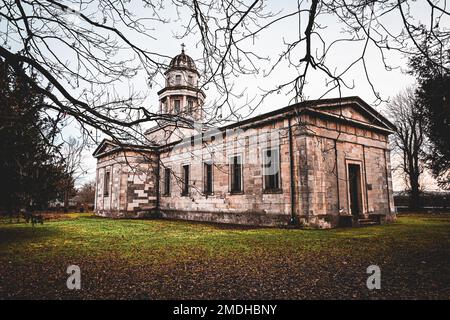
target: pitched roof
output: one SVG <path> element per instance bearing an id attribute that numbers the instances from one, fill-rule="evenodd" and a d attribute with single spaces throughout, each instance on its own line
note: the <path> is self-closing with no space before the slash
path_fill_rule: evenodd
<path id="1" fill-rule="evenodd" d="M 359 126 L 363 126 L 389 134 L 395 130 L 395 125 L 377 111 L 358 96 L 351 96 L 347 97 L 313 100 L 309 100 L 294 104 L 243 120 L 220 127 L 218 130 L 224 131 L 228 129 L 257 125 L 263 122 L 270 121 L 295 113 L 310 113 L 315 115 L 329 118 L 335 121 L 344 121 Z M 104 139 L 94 152 L 93 155 L 95 157 L 119 150 L 129 150 L 148 151 L 155 150 L 161 147 L 170 146 L 180 142 L 179 140 L 160 146 L 150 146 L 126 144 L 120 144 L 107 139 Z M 343 107 L 346 106 L 352 106 L 371 121 L 366 122 L 343 116 L 330 112 L 330 109 Z M 107 145 L 111 146 L 110 150 L 104 151 Z"/>
<path id="2" fill-rule="evenodd" d="M 115 152 L 120 151 L 152 151 L 157 148 L 154 146 L 150 146 L 131 144 L 119 142 L 116 142 L 110 139 L 104 138 L 94 151 L 92 155 L 96 158 Z"/>
<path id="3" fill-rule="evenodd" d="M 294 104 L 259 115 L 234 123 L 222 127 L 223 129 L 238 127 L 254 122 L 262 120 L 278 115 L 299 111 L 315 110 L 321 112 L 326 108 L 338 108 L 347 105 L 355 106 L 359 110 L 367 115 L 376 123 L 388 131 L 392 131 L 395 129 L 395 125 L 377 111 L 358 96 L 350 96 L 348 97 L 335 98 L 312 100 L 308 100 Z M 350 118 L 345 120 L 351 120 Z"/>

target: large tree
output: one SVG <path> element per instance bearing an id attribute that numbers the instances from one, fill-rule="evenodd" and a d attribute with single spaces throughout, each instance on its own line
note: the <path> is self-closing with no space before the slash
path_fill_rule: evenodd
<path id="1" fill-rule="evenodd" d="M 442 62 L 443 67 L 438 65 L 434 65 L 425 60 L 421 59 L 420 55 L 413 56 L 410 61 L 411 72 L 417 76 L 419 85 L 416 94 L 423 118 L 424 129 L 428 138 L 430 143 L 430 147 L 426 157 L 428 164 L 441 187 L 448 189 L 450 188 L 450 70 L 450 45 L 443 49 L 427 42 L 422 47 L 429 52 Z"/>
<path id="2" fill-rule="evenodd" d="M 77 200 L 83 205 L 93 205 L 95 200 L 95 181 L 91 181 L 84 183 L 77 191 Z"/>
<path id="3" fill-rule="evenodd" d="M 64 160 L 64 166 L 65 178 L 62 184 L 64 207 L 65 211 L 67 211 L 69 207 L 69 198 L 76 195 L 75 183 L 84 175 L 88 172 L 83 166 L 83 152 L 86 145 L 84 141 L 70 136 L 68 140 L 63 141 L 62 146 L 61 155 Z"/>
<path id="4" fill-rule="evenodd" d="M 421 176 L 424 170 L 424 159 L 426 140 L 424 129 L 424 125 L 425 121 L 415 95 L 414 89 L 409 88 L 395 97 L 388 106 L 387 114 L 395 125 L 396 129 L 392 142 L 394 146 L 393 151 L 398 153 L 401 159 L 398 164 L 398 168 L 403 176 L 410 195 L 410 208 L 414 210 L 420 208 L 420 191 L 421 193 L 420 180 Z"/>
<path id="5" fill-rule="evenodd" d="M 59 184 L 63 175 L 63 167 L 55 156 L 56 151 L 52 141 L 58 129 L 51 120 L 41 114 L 44 109 L 44 96 L 31 87 L 28 81 L 26 80 L 5 62 L 0 61 L 0 185 L 0 209 L 12 213 L 20 208 L 29 207 L 35 208 L 45 206 L 48 200 L 54 199 L 57 193 Z"/>
<path id="6" fill-rule="evenodd" d="M 233 85 L 234 78 L 242 74 L 268 78 L 282 66 L 288 67 L 291 72 L 257 94 L 255 99 L 241 99 L 241 105 L 249 108 L 250 113 L 261 104 L 267 95 L 283 92 L 296 101 L 306 98 L 305 87 L 310 81 L 309 75 L 315 73 L 325 79 L 326 87 L 323 96 L 334 90 L 334 95 L 339 95 L 344 87 L 353 88 L 353 79 L 347 75 L 356 68 L 361 69 L 378 103 L 382 98 L 373 82 L 369 66 L 373 61 L 373 55 L 369 58 L 369 51 L 378 53 L 378 63 L 388 69 L 399 66 L 388 64 L 389 53 L 409 54 L 417 49 L 423 59 L 433 65 L 441 64 L 418 45 L 424 38 L 430 38 L 437 43 L 448 42 L 449 30 L 444 28 L 450 16 L 446 0 L 413 1 L 409 0 L 323 0 L 297 1 L 291 12 L 269 10 L 268 1 L 218 0 L 205 1 L 155 0 L 130 1 L 110 0 L 77 1 L 73 0 L 5 0 L 0 3 L 0 54 L 38 92 L 46 96 L 49 107 L 55 111 L 55 118 L 59 119 L 66 115 L 76 119 L 87 135 L 92 135 L 92 128 L 97 128 L 114 138 L 122 137 L 143 141 L 141 124 L 152 120 L 183 121 L 182 118 L 152 112 L 136 92 L 116 90 L 116 85 L 141 81 L 144 73 L 150 86 L 156 84 L 156 76 L 164 71 L 173 52 L 166 52 L 158 41 L 162 38 L 167 38 L 167 34 L 158 34 L 168 22 L 173 24 L 173 39 L 186 40 L 202 49 L 202 88 L 206 86 L 217 91 L 217 98 L 205 107 L 208 122 L 242 117 L 240 106 L 232 98 L 243 98 L 246 91 Z M 345 49 L 350 45 L 354 58 L 337 66 L 329 63 L 337 48 Z M 284 41 L 282 46 L 254 46 L 267 31 Z M 295 37 L 285 38 L 277 26 L 288 20 L 292 30 L 299 30 Z M 33 67 L 38 76 L 34 79 L 20 69 L 21 64 Z M 329 29 L 340 29 L 336 36 L 329 37 Z M 269 49 L 274 51 L 270 58 L 266 53 Z M 48 90 L 47 83 L 51 84 L 53 90 Z"/>

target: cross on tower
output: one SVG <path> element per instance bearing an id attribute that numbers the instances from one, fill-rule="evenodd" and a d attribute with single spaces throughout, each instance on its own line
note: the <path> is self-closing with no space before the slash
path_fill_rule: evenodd
<path id="1" fill-rule="evenodd" d="M 184 51 L 185 45 L 183 42 L 181 45 L 182 49 L 182 53 L 184 53 L 185 49 Z"/>

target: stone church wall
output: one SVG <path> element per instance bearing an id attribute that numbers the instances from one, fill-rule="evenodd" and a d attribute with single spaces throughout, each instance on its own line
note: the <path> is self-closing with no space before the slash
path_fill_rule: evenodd
<path id="1" fill-rule="evenodd" d="M 190 139 L 161 149 L 159 156 L 160 161 L 158 174 L 158 156 L 155 151 L 143 154 L 130 152 L 105 156 L 98 158 L 96 210 L 98 214 L 116 217 L 141 217 L 156 211 L 161 217 L 180 219 L 269 226 L 286 226 L 291 218 L 292 209 L 302 225 L 323 228 L 338 226 L 341 215 L 350 214 L 348 176 L 348 164 L 360 165 L 361 185 L 361 213 L 367 217 L 372 214 L 387 214 L 386 219 L 391 220 L 395 217 L 392 195 L 392 181 L 390 171 L 390 158 L 387 134 L 374 130 L 364 129 L 305 115 L 300 119 L 302 125 L 296 126 L 296 117 L 292 118 L 293 172 L 294 202 L 291 206 L 291 187 L 288 119 L 284 117 L 228 130 L 219 130 L 211 135 L 205 134 L 202 141 Z M 280 190 L 268 192 L 264 190 L 262 152 L 268 148 L 278 148 L 280 159 Z M 230 193 L 230 177 L 229 158 L 233 155 L 242 155 L 243 171 L 242 178 L 243 192 L 236 194 Z M 213 162 L 213 194 L 204 194 L 204 162 Z M 190 165 L 189 195 L 182 195 L 182 165 Z M 167 167 L 172 171 L 169 195 L 164 194 L 164 171 Z M 104 175 L 106 171 L 111 172 L 109 197 L 103 196 Z M 155 210 L 157 206 L 157 176 L 159 175 L 159 210 Z"/>
<path id="2" fill-rule="evenodd" d="M 214 143 L 209 143 L 207 147 L 202 147 L 202 144 L 192 145 L 188 141 L 184 147 L 179 147 L 168 151 L 161 154 L 161 169 L 170 168 L 173 172 L 170 196 L 161 195 L 160 209 L 163 216 L 184 219 L 266 225 L 286 225 L 290 218 L 290 193 L 289 150 L 287 124 L 287 120 L 275 122 L 267 126 L 243 129 L 228 132 L 225 137 L 220 133 Z M 264 191 L 263 174 L 262 151 L 270 147 L 279 149 L 281 171 L 280 190 L 271 192 Z M 230 189 L 230 181 L 229 158 L 233 155 L 242 155 L 243 165 L 243 192 L 239 194 L 231 194 Z M 203 192 L 203 165 L 205 161 L 213 161 L 213 194 L 207 196 Z M 181 196 L 181 171 L 184 164 L 190 164 L 190 180 L 191 188 L 189 196 Z M 161 179 L 161 187 L 165 183 Z"/>
<path id="3" fill-rule="evenodd" d="M 126 151 L 127 152 L 119 152 L 100 158 L 97 165 L 97 182 L 96 205 L 96 212 L 100 215 L 115 217 L 142 217 L 152 211 L 156 208 L 157 193 L 156 190 L 157 154 L 147 152 L 143 153 Z M 110 177 L 109 184 L 105 186 L 105 176 L 106 172 L 110 172 Z M 105 194 L 105 187 L 109 189 L 108 195 Z"/>
<path id="4" fill-rule="evenodd" d="M 348 175 L 348 164 L 355 164 L 360 165 L 362 206 L 361 210 L 363 215 L 367 217 L 372 214 L 387 214 L 386 219 L 392 220 L 395 214 L 393 206 L 392 189 L 392 181 L 389 161 L 390 157 L 387 136 L 366 130 L 362 130 L 349 126 L 333 124 L 316 118 L 308 128 L 309 135 L 299 138 L 302 144 L 301 149 L 300 171 L 301 189 L 300 195 L 301 211 L 300 216 L 306 216 L 311 224 L 322 218 L 332 226 L 337 225 L 341 214 L 350 214 Z"/>

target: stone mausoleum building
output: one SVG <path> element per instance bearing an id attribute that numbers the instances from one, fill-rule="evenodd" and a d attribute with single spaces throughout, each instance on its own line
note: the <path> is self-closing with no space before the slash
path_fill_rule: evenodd
<path id="1" fill-rule="evenodd" d="M 194 124 L 203 122 L 205 93 L 198 88 L 199 74 L 193 60 L 183 51 L 173 58 L 167 71 L 165 87 L 159 91 L 160 113 L 181 121 L 163 121 L 145 133 L 150 143 L 141 146 L 124 144 L 104 139 L 92 155 L 97 158 L 95 211 L 98 215 L 112 217 L 156 217 L 266 226 L 305 226 L 322 228 L 379 223 L 395 219 L 388 138 L 395 128 L 387 119 L 358 97 L 351 97 L 307 101 L 287 106 L 265 114 L 218 128 L 203 128 Z"/>

